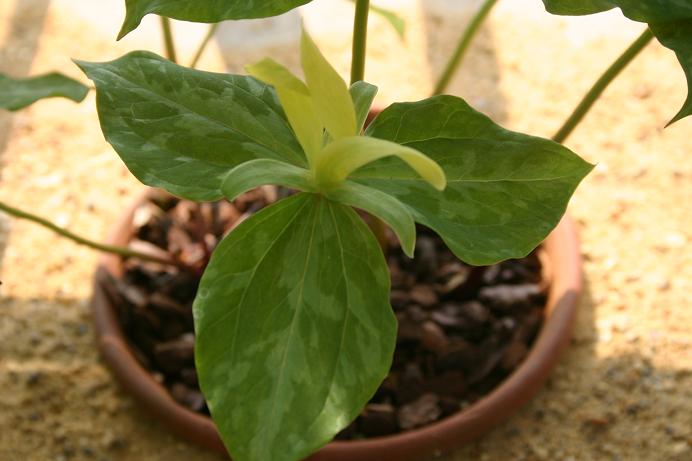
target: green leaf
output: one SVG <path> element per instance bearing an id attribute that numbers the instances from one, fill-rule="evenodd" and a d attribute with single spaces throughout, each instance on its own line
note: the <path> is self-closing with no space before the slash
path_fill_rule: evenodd
<path id="1" fill-rule="evenodd" d="M 303 29 L 301 37 L 301 58 L 308 88 L 313 99 L 314 108 L 319 118 L 323 123 L 327 131 L 335 141 L 345 137 L 357 135 L 355 110 L 350 94 L 345 82 L 337 72 L 329 63 L 322 54 L 307 32 Z"/>
<path id="2" fill-rule="evenodd" d="M 21 79 L 14 79 L 8 76 L 0 74 L 0 108 L 15 111 L 28 106 L 41 99 L 53 97 L 63 97 L 79 103 L 85 98 L 89 91 L 88 87 L 73 79 L 58 73 L 50 73 L 44 75 Z"/>
<path id="3" fill-rule="evenodd" d="M 294 131 L 303 148 L 310 163 L 314 163 L 318 154 L 322 147 L 323 127 L 314 108 L 312 97 L 306 85 L 286 68 L 272 59 L 267 58 L 253 65 L 246 66 L 246 70 L 253 76 L 266 83 L 273 86 L 277 92 L 283 108 Z"/>
<path id="4" fill-rule="evenodd" d="M 679 111 L 668 124 L 669 125 L 679 120 L 692 114 L 692 19 L 683 21 L 660 23 L 654 23 L 650 24 L 650 28 L 659 41 L 668 48 L 675 51 L 676 55 L 686 74 L 688 93 L 686 100 L 682 107 Z"/>
<path id="5" fill-rule="evenodd" d="M 138 27 L 143 17 L 148 14 L 155 14 L 175 19 L 194 22 L 215 23 L 227 20 L 262 18 L 278 15 L 310 2 L 311 0 L 199 0 L 192 1 L 169 0 L 126 0 L 126 17 L 118 36 L 119 40 Z"/>
<path id="6" fill-rule="evenodd" d="M 688 86 L 688 96 L 683 106 L 673 119 L 669 123 L 669 125 L 687 116 L 692 115 L 692 1 L 684 0 L 544 0 L 546 8 L 551 13 L 563 15 L 580 15 L 596 13 L 619 7 L 625 16 L 635 21 L 648 23 L 650 28 L 661 44 L 674 51 L 686 75 Z"/>
<path id="7" fill-rule="evenodd" d="M 152 53 L 134 52 L 114 61 L 105 63 L 78 63 L 97 87 L 97 106 L 103 134 L 133 174 L 145 184 L 166 189 L 173 194 L 193 200 L 214 200 L 222 197 L 221 186 L 229 170 L 242 163 L 259 158 L 268 158 L 287 162 L 303 167 L 306 163 L 301 149 L 286 119 L 273 89 L 251 77 L 203 72 L 178 66 Z"/>
<path id="8" fill-rule="evenodd" d="M 406 255 L 413 258 L 416 235 L 415 223 L 407 207 L 395 198 L 378 190 L 350 181 L 345 181 L 336 188 L 326 193 L 327 197 L 340 203 L 361 209 L 377 217 L 389 225 L 397 236 L 403 250 Z"/>
<path id="9" fill-rule="evenodd" d="M 243 193 L 260 186 L 269 184 L 283 186 L 303 191 L 312 191 L 313 189 L 310 172 L 306 169 L 283 162 L 270 159 L 259 159 L 246 162 L 236 167 L 229 172 L 221 186 L 222 191 L 227 199 L 232 201 Z"/>
<path id="10" fill-rule="evenodd" d="M 635 21 L 642 22 L 663 22 L 680 20 L 692 17 L 692 2 L 685 0 L 543 0 L 548 12 L 561 15 L 584 15 L 596 13 L 616 8 L 620 8 L 625 16 Z"/>
<path id="11" fill-rule="evenodd" d="M 390 10 L 375 6 L 371 4 L 370 7 L 371 11 L 379 15 L 389 22 L 394 29 L 402 40 L 405 38 L 405 34 L 406 24 L 404 20 L 394 12 Z"/>
<path id="12" fill-rule="evenodd" d="M 367 135 L 389 140 L 418 150 L 437 162 L 446 173 L 447 187 L 440 193 L 420 178 L 398 159 L 383 159 L 362 168 L 352 176 L 352 180 L 392 195 L 408 206 L 415 220 L 435 230 L 459 258 L 471 264 L 482 265 L 524 256 L 543 240 L 559 221 L 575 188 L 592 166 L 564 147 L 551 141 L 505 130 L 474 110 L 460 98 L 449 96 L 439 96 L 415 103 L 394 104 L 381 113 L 366 131 Z"/>
<path id="13" fill-rule="evenodd" d="M 386 9 L 370 4 L 370 10 L 374 13 L 379 15 L 388 22 L 395 30 L 399 36 L 402 40 L 405 38 L 405 34 L 406 24 L 404 19 L 403 19 L 394 12 L 390 10 Z M 349 0 L 353 3 L 355 3 L 355 0 Z"/>
<path id="14" fill-rule="evenodd" d="M 364 165 L 385 157 L 394 156 L 399 158 L 409 165 L 416 173 L 438 190 L 443 190 L 446 184 L 445 173 L 436 162 L 415 149 L 392 142 L 363 136 L 354 136 L 343 138 L 326 146 L 321 153 L 317 171 L 318 176 L 317 180 L 327 187 L 342 182 L 355 171 Z"/>
<path id="15" fill-rule="evenodd" d="M 359 81 L 352 84 L 349 90 L 356 113 L 356 127 L 358 133 L 362 130 L 378 90 L 377 86 L 368 83 L 363 81 Z"/>
<path id="16" fill-rule="evenodd" d="M 292 461 L 302 459 L 326 443 L 357 416 L 389 371 L 395 343 L 396 321 L 389 304 L 389 276 L 383 255 L 373 235 L 354 211 L 317 195 L 303 193 L 278 202 L 246 220 L 221 242 L 203 276 L 194 306 L 196 339 L 195 354 L 200 385 L 221 435 L 235 461 Z"/>

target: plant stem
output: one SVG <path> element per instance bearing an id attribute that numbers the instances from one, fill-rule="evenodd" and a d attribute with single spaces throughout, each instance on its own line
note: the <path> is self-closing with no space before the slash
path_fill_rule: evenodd
<path id="1" fill-rule="evenodd" d="M 18 209 L 8 205 L 0 201 L 0 210 L 17 218 L 24 219 L 31 221 L 49 229 L 56 233 L 77 243 L 101 251 L 119 255 L 125 258 L 132 257 L 169 265 L 177 265 L 174 261 L 167 259 L 161 258 L 124 247 L 98 243 L 79 236 L 39 216 Z"/>
<path id="2" fill-rule="evenodd" d="M 210 26 L 208 31 L 199 46 L 189 66 L 189 67 L 194 69 L 198 63 L 209 42 L 210 42 L 214 35 L 220 23 L 215 23 Z"/>
<path id="3" fill-rule="evenodd" d="M 356 3 L 353 34 L 351 77 L 351 84 L 364 80 L 365 63 L 366 55 L 367 33 L 367 28 L 370 5 L 370 0 L 357 0 Z"/>
<path id="4" fill-rule="evenodd" d="M 551 138 L 555 141 L 560 143 L 564 142 L 584 117 L 596 101 L 607 87 L 615 78 L 641 51 L 650 42 L 654 36 L 648 27 L 625 51 L 621 56 L 616 59 L 613 63 L 602 75 L 585 95 L 579 104 L 555 135 Z"/>
<path id="5" fill-rule="evenodd" d="M 367 29 L 370 4 L 370 0 L 356 0 L 356 5 L 354 21 L 352 54 L 351 77 L 351 85 L 358 81 L 364 81 L 367 41 Z M 386 252 L 389 246 L 388 237 L 388 228 L 386 224 L 374 215 L 370 215 L 369 226 L 379 243 L 382 249 Z"/>
<path id="6" fill-rule="evenodd" d="M 435 86 L 433 94 L 438 95 L 444 93 L 457 70 L 474 37 L 491 10 L 498 0 L 485 0 L 485 2 L 474 16 L 469 24 L 460 37 L 457 47 L 447 64 L 443 73 Z"/>
<path id="7" fill-rule="evenodd" d="M 167 58 L 174 63 L 177 63 L 177 57 L 171 27 L 170 19 L 166 17 L 160 16 L 161 23 L 166 53 Z"/>

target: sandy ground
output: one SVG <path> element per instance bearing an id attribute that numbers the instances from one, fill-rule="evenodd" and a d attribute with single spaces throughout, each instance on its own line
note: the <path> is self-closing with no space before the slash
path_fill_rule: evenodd
<path id="1" fill-rule="evenodd" d="M 607 92 L 567 144 L 598 166 L 575 195 L 570 210 L 580 225 L 585 263 L 586 288 L 573 344 L 543 391 L 513 418 L 476 443 L 445 460 L 692 460 L 692 251 L 692 161 L 692 119 L 662 130 L 687 94 L 683 74 L 671 52 L 653 43 Z M 27 223 L 12 220 L 2 267 L 0 314 L 0 460 L 170 460 L 215 460 L 220 458 L 170 436 L 158 422 L 147 417 L 115 383 L 95 351 L 88 307 L 90 280 L 98 255 Z M 614 13 L 594 18 L 566 19 L 545 15 L 538 0 L 502 1 L 482 31 L 451 90 L 505 126 L 545 137 L 552 134 L 600 72 L 642 29 Z M 92 94 L 81 106 L 60 100 L 45 101 L 17 114 L 0 113 L 1 199 L 39 213 L 82 234 L 100 239 L 139 188 L 99 133 Z M 104 0 L 78 10 L 78 0 L 0 0 L 0 71 L 19 76 L 57 69 L 79 77 L 69 58 L 107 60 L 135 48 L 161 49 L 154 18 L 145 22 L 146 29 L 115 45 L 114 38 L 122 14 L 119 0 Z M 378 104 L 426 97 L 474 3 L 450 0 L 388 1 L 377 3 L 396 7 L 408 22 L 407 40 L 402 43 L 380 18 L 372 21 L 367 78 L 381 87 Z M 225 26 L 201 63 L 208 70 L 238 69 L 267 53 L 295 67 L 298 12 L 273 21 Z M 351 7 L 342 1 L 319 0 L 299 13 L 331 60 L 345 73 L 348 69 Z M 204 28 L 176 23 L 186 61 Z"/>

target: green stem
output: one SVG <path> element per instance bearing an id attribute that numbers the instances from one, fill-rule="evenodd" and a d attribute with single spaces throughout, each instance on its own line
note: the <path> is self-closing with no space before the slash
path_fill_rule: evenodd
<path id="1" fill-rule="evenodd" d="M 197 64 L 211 39 L 212 39 L 220 23 L 215 23 L 210 26 L 208 31 L 199 46 L 189 66 L 191 68 L 196 68 Z"/>
<path id="2" fill-rule="evenodd" d="M 98 243 L 79 236 L 41 217 L 18 209 L 8 205 L 0 201 L 0 210 L 17 218 L 24 219 L 31 221 L 49 229 L 56 233 L 77 243 L 101 251 L 119 255 L 125 258 L 131 257 L 168 265 L 178 265 L 170 259 L 161 258 L 124 247 Z"/>
<path id="3" fill-rule="evenodd" d="M 579 104 L 552 139 L 560 143 L 564 142 L 588 112 L 594 103 L 608 86 L 616 77 L 645 47 L 650 42 L 654 36 L 648 27 L 602 75 L 585 95 Z"/>
<path id="4" fill-rule="evenodd" d="M 160 16 L 166 54 L 167 58 L 174 63 L 177 63 L 177 57 L 171 27 L 170 19 L 166 17 Z"/>
<path id="5" fill-rule="evenodd" d="M 367 29 L 370 4 L 370 0 L 356 0 L 356 5 L 354 22 L 352 55 L 351 78 L 351 85 L 359 81 L 364 81 L 367 41 Z M 370 215 L 369 226 L 377 239 L 382 249 L 386 252 L 389 246 L 388 237 L 388 228 L 386 224 L 374 215 Z"/>
<path id="6" fill-rule="evenodd" d="M 364 80 L 365 63 L 366 55 L 367 33 L 368 16 L 370 7 L 370 0 L 357 0 L 356 3 L 353 37 L 351 76 L 351 84 Z"/>
<path id="7" fill-rule="evenodd" d="M 433 94 L 438 95 L 444 93 L 457 70 L 474 37 L 485 19 L 498 0 L 486 0 L 472 19 L 470 23 L 463 32 L 460 38 L 456 49 L 447 64 L 443 73 L 435 86 Z"/>

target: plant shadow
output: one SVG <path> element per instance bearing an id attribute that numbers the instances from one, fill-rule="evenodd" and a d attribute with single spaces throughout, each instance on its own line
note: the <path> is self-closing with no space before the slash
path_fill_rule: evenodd
<path id="1" fill-rule="evenodd" d="M 0 73 L 7 74 L 15 78 L 24 77 L 28 75 L 34 58 L 36 54 L 51 0 L 15 0 L 11 16 L 8 22 L 10 26 L 8 31 L 4 34 L 3 45 L 0 49 Z M 12 113 L 0 109 L 0 171 L 2 167 L 3 154 L 9 141 L 12 125 Z"/>
<path id="2" fill-rule="evenodd" d="M 462 97 L 473 107 L 491 118 L 497 123 L 501 124 L 506 120 L 505 99 L 501 87 L 501 72 L 493 41 L 492 21 L 489 17 L 480 28 L 470 45 L 454 76 L 450 81 L 445 93 Z M 453 54 L 461 36 L 475 13 L 480 7 L 482 2 L 478 0 L 460 2 L 455 0 L 422 0 L 420 4 L 427 41 L 427 57 L 433 81 L 437 81 L 442 74 L 449 59 Z"/>

